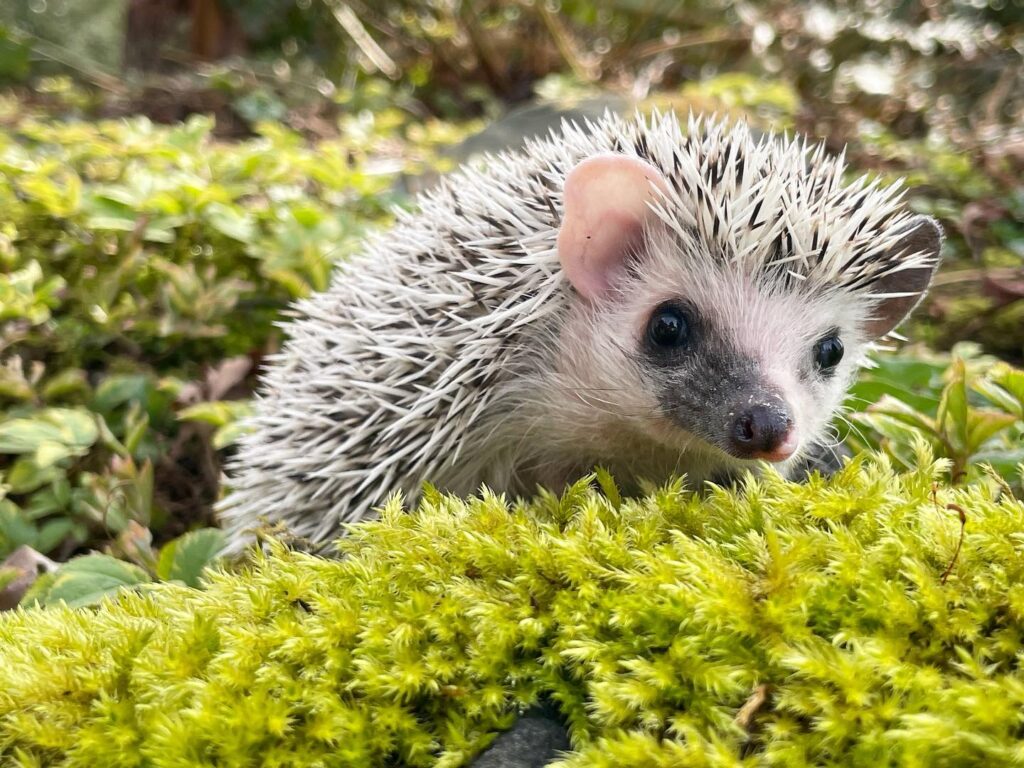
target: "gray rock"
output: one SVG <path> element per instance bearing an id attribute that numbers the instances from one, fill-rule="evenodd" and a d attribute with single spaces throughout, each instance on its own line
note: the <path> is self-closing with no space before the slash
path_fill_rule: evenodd
<path id="1" fill-rule="evenodd" d="M 609 93 L 585 99 L 564 102 L 540 101 L 524 106 L 514 108 L 479 132 L 443 152 L 444 156 L 453 159 L 457 167 L 487 153 L 494 154 L 506 150 L 519 150 L 528 139 L 544 136 L 554 129 L 559 129 L 564 119 L 582 123 L 585 119 L 596 120 L 607 111 L 623 114 L 632 109 L 631 103 L 619 95 Z M 432 171 L 416 176 L 401 176 L 397 182 L 397 190 L 409 194 L 417 194 L 436 184 L 440 176 Z"/>
<path id="2" fill-rule="evenodd" d="M 470 764 L 471 768 L 541 768 L 559 757 L 559 753 L 571 749 L 567 732 L 553 706 L 543 705 L 527 711 L 512 728 L 499 736 L 490 747 Z"/>
<path id="3" fill-rule="evenodd" d="M 587 119 L 596 120 L 607 111 L 622 114 L 630 108 L 630 103 L 619 95 L 609 93 L 603 95 L 573 102 L 558 102 L 542 101 L 513 109 L 478 133 L 467 138 L 447 153 L 461 163 L 481 154 L 521 149 L 527 139 L 545 136 L 552 130 L 560 128 L 563 120 L 582 122 Z"/>

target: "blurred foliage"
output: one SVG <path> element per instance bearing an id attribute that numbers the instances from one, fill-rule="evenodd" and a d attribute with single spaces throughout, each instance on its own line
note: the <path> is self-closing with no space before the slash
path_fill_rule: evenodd
<path id="1" fill-rule="evenodd" d="M 922 4 L 888 0 L 869 3 L 833 2 L 787 2 L 735 3 L 728 0 L 611 0 L 599 4 L 580 0 L 462 0 L 392 0 L 383 3 L 352 0 L 229 0 L 225 3 L 237 14 L 255 51 L 291 60 L 312 56 L 323 62 L 326 71 L 340 80 L 378 71 L 442 98 L 466 98 L 450 87 L 475 85 L 506 100 L 528 97 L 535 82 L 555 72 L 572 71 L 580 80 L 628 83 L 639 95 L 727 70 L 743 70 L 760 74 L 790 73 L 803 98 L 829 104 L 834 117 L 843 109 L 875 103 L 892 114 L 907 112 L 909 129 L 948 96 L 943 112 L 970 117 L 973 104 L 990 94 L 992 85 L 1004 78 L 1005 103 L 995 108 L 1011 119 L 1021 107 L 1022 94 L 1009 88 L 1019 75 L 1024 6 L 1017 0 L 964 0 Z"/>
<path id="2" fill-rule="evenodd" d="M 18 28 L 26 42 L 35 42 L 64 62 L 88 62 L 89 67 L 108 72 L 115 71 L 121 64 L 124 13 L 127 3 L 120 0 L 6 0 L 0 7 L 0 24 Z M 0 81 L 12 74 L 0 62 Z M 53 61 L 52 57 L 39 53 L 37 57 Z"/>
<path id="3" fill-rule="evenodd" d="M 506 105 L 543 96 L 564 103 L 610 90 L 642 103 L 756 115 L 772 125 L 823 137 L 834 152 L 846 148 L 855 167 L 905 179 L 914 190 L 915 207 L 940 217 L 951 236 L 945 253 L 958 273 L 942 277 L 934 294 L 923 338 L 941 348 L 969 338 L 1016 363 L 1024 363 L 1024 131 L 1024 0 L 953 0 L 941 3 L 910 3 L 899 0 L 735 3 L 727 0 L 613 0 L 598 4 L 576 0 L 389 0 L 222 0 L 227 35 L 241 34 L 248 55 L 198 63 L 188 57 L 189 4 L 134 0 L 108 4 L 128 19 L 124 45 L 158 48 L 172 70 L 111 76 L 74 34 L 52 39 L 73 14 L 66 0 L 14 0 L 0 19 L 0 76 L 34 86 L 21 94 L 53 114 L 81 116 L 142 113 L 172 123 L 194 112 L 216 115 L 218 130 L 231 137 L 249 134 L 263 121 L 279 120 L 309 138 L 338 137 L 355 111 L 399 106 L 410 114 L 462 121 L 468 116 L 497 117 Z M 62 90 L 39 78 L 59 68 L 74 74 L 90 92 Z M 112 16 L 98 15 L 81 26 L 110 28 Z"/>
<path id="4" fill-rule="evenodd" d="M 246 40 L 247 56 L 195 63 L 187 57 L 187 18 L 172 17 L 164 39 L 125 40 L 127 45 L 161 44 L 171 69 L 119 75 L 86 45 L 71 45 L 46 18 L 65 5 L 17 0 L 0 17 L 0 111 L 0 559 L 23 543 L 62 560 L 92 546 L 134 563 L 147 578 L 163 576 L 151 561 L 191 528 L 208 525 L 219 479 L 219 453 L 234 441 L 252 389 L 254 366 L 277 346 L 275 323 L 290 300 L 326 286 L 332 264 L 353 252 L 366 230 L 387 224 L 391 205 L 409 201 L 404 191 L 447 166 L 444 149 L 525 99 L 565 109 L 609 96 L 651 107 L 714 112 L 749 118 L 759 127 L 803 131 L 848 154 L 853 173 L 870 172 L 907 183 L 913 208 L 939 217 L 947 232 L 944 269 L 908 334 L 940 350 L 967 338 L 1017 367 L 1024 359 L 1024 0 L 930 3 L 765 3 L 543 0 L 389 0 L 224 0 Z M 930 352 L 881 358 L 854 391 L 851 440 L 910 465 L 920 440 L 951 462 L 953 481 L 986 481 L 988 464 L 1016 491 L 1022 439 L 1018 371 L 961 347 L 957 360 Z M 142 526 L 152 538 L 132 556 L 123 545 Z M 160 9 L 181 15 L 188 4 L 171 2 Z M 91 560 L 72 569 L 90 579 Z"/>
<path id="5" fill-rule="evenodd" d="M 190 525 L 209 521 L 208 509 L 217 492 L 219 466 L 215 452 L 231 442 L 247 405 L 236 398 L 249 394 L 253 364 L 276 347 L 273 324 L 289 301 L 326 287 L 333 262 L 350 254 L 367 228 L 389 220 L 389 207 L 401 198 L 394 186 L 397 172 L 415 173 L 437 164 L 436 145 L 452 136 L 452 128 L 427 123 L 413 125 L 397 110 L 355 116 L 345 128 L 346 139 L 309 144 L 279 125 L 261 124 L 258 139 L 227 145 L 213 140 L 211 120 L 197 117 L 168 130 L 141 118 L 127 122 L 57 123 L 22 117 L 0 136 L 0 419 L 0 559 L 22 544 L 64 557 L 83 543 L 116 540 L 135 524 L 154 529 L 161 541 Z"/>

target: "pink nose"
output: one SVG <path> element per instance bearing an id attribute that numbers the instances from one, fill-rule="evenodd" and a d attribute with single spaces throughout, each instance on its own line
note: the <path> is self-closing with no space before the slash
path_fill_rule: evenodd
<path id="1" fill-rule="evenodd" d="M 773 449 L 755 452 L 754 457 L 772 462 L 781 462 L 791 457 L 798 447 L 799 440 L 795 430 L 791 428 L 785 434 L 782 440 Z"/>
<path id="2" fill-rule="evenodd" d="M 744 408 L 736 417 L 732 424 L 729 440 L 732 454 L 739 458 L 750 459 L 763 459 L 774 462 L 784 461 L 794 453 L 798 445 L 798 438 L 786 404 L 780 399 L 774 397 L 762 402 Z"/>

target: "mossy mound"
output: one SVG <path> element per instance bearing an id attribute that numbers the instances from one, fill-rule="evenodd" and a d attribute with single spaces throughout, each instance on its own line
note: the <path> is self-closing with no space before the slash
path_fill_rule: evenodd
<path id="1" fill-rule="evenodd" d="M 566 714 L 577 749 L 562 766 L 912 766 L 1011 765 L 1024 763 L 1024 504 L 981 487 L 933 492 L 934 468 L 896 476 L 881 459 L 856 460 L 832 480 L 793 484 L 772 476 L 700 499 L 672 485 L 641 501 L 621 501 L 607 482 L 603 494 L 581 484 L 564 495 L 513 508 L 494 496 L 464 502 L 429 493 L 418 511 L 405 515 L 394 502 L 380 521 L 355 526 L 339 562 L 278 550 L 240 574 L 215 574 L 204 591 L 166 584 L 118 598 L 94 610 L 28 609 L 0 617 L 0 764 L 24 766 L 456 766 L 466 764 L 523 706 L 549 694 Z M 967 517 L 959 554 L 960 509 Z"/>

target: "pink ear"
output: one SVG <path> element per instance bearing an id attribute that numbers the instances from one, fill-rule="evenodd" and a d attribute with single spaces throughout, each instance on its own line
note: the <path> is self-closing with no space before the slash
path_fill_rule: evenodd
<path id="1" fill-rule="evenodd" d="M 661 172 L 648 163 L 639 159 L 616 154 L 603 154 L 586 159 L 571 170 L 566 179 L 564 189 L 564 216 L 557 242 L 559 258 L 567 278 L 583 297 L 593 300 L 607 292 L 613 285 L 626 260 L 631 246 L 635 246 L 642 233 L 644 224 L 653 214 L 648 205 L 655 197 L 655 189 L 667 190 L 667 183 Z"/>

